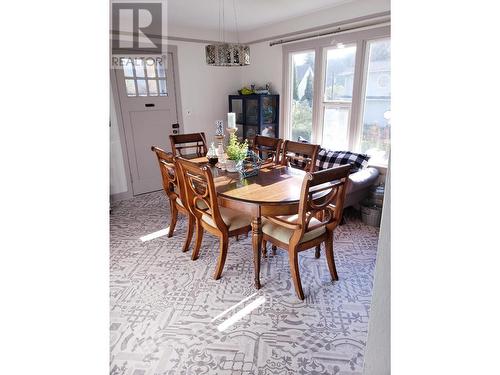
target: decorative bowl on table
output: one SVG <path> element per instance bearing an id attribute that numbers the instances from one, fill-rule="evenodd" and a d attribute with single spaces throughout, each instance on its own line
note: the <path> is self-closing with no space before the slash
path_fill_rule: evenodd
<path id="1" fill-rule="evenodd" d="M 238 172 L 242 170 L 243 162 L 243 160 L 227 160 L 225 164 L 225 165 L 227 172 L 233 173 Z"/>

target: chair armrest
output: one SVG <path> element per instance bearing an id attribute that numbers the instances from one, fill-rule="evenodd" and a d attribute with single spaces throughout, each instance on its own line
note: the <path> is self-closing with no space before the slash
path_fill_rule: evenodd
<path id="1" fill-rule="evenodd" d="M 276 224 L 293 230 L 300 229 L 301 227 L 301 225 L 297 223 L 293 223 L 282 219 L 280 219 L 277 217 L 270 217 L 266 216 L 265 218 L 270 221 Z"/>

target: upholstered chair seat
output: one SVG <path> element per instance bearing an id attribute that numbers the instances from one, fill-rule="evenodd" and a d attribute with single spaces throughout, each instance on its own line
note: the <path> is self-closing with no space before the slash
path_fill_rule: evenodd
<path id="1" fill-rule="evenodd" d="M 263 217 L 262 225 L 262 229 L 263 233 L 281 242 L 288 244 L 295 230 L 281 226 Z M 312 230 L 305 232 L 299 243 L 304 243 L 309 241 L 320 236 L 326 232 L 326 225 L 322 225 Z M 280 216 L 279 218 L 288 222 L 292 224 L 297 223 L 298 215 L 293 215 L 291 216 Z M 315 218 L 312 218 L 310 222 L 310 226 L 314 227 L 322 223 Z"/>
<path id="2" fill-rule="evenodd" d="M 218 207 L 223 221 L 228 226 L 228 230 L 231 231 L 251 225 L 252 220 L 250 216 L 246 215 L 234 210 L 223 207 Z M 210 210 L 202 216 L 202 220 L 213 227 L 216 227 L 216 225 L 212 218 Z"/>

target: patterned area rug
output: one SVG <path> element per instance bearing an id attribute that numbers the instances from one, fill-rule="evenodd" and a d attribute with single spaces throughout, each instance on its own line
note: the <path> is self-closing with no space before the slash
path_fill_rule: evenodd
<path id="1" fill-rule="evenodd" d="M 110 374 L 117 375 L 189 374 L 362 374 L 378 234 L 378 229 L 364 224 L 357 218 L 349 216 L 346 223 L 335 230 L 334 245 L 339 281 L 331 282 L 323 251 L 320 259 L 314 259 L 314 249 L 300 253 L 300 271 L 306 300 L 300 301 L 296 296 L 290 276 L 287 252 L 278 249 L 277 255 L 262 259 L 261 274 L 262 289 L 254 289 L 251 238 L 230 239 L 229 251 L 222 278 L 216 282 L 212 277 L 218 255 L 218 239 L 205 233 L 199 259 L 192 262 L 189 252 L 181 253 L 187 222 L 181 214 L 174 236 L 168 239 L 165 235 L 152 239 L 140 237 L 166 229 L 169 224 L 169 206 L 163 192 L 154 192 L 112 206 L 110 229 Z"/>

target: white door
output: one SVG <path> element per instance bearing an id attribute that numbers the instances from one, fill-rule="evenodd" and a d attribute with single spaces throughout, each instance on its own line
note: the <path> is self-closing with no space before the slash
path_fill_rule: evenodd
<path id="1" fill-rule="evenodd" d="M 130 168 L 133 194 L 136 195 L 162 189 L 161 176 L 155 154 L 151 150 L 151 146 L 157 146 L 167 151 L 170 149 L 169 135 L 179 130 L 172 125 L 178 123 L 174 75 L 173 54 L 167 52 L 167 61 L 160 56 L 150 56 L 142 58 L 121 57 L 123 69 L 115 69 L 116 78 L 124 127 L 126 145 Z"/>

